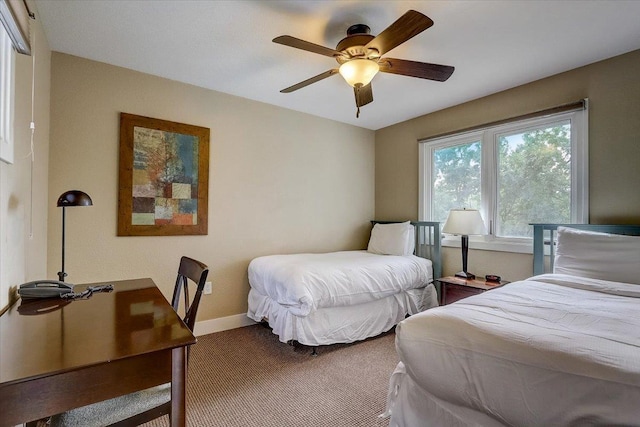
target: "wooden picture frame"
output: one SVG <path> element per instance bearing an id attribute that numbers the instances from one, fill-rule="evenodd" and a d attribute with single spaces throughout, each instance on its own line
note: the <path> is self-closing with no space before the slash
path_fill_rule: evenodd
<path id="1" fill-rule="evenodd" d="M 120 113 L 119 187 L 118 206 L 118 236 L 160 236 L 183 235 L 207 235 L 208 229 L 209 128 L 207 128 L 130 114 Z"/>

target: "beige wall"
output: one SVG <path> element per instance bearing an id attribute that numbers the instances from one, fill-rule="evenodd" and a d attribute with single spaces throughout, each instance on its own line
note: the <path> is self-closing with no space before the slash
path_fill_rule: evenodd
<path id="1" fill-rule="evenodd" d="M 360 248 L 365 245 L 369 220 L 375 216 L 379 219 L 417 219 L 418 203 L 418 139 L 588 97 L 590 101 L 590 214 L 592 223 L 640 222 L 640 170 L 636 164 L 640 156 L 640 50 L 379 130 L 373 132 L 267 105 L 55 52 L 51 66 L 51 147 L 48 202 L 45 184 L 47 174 L 46 151 L 49 51 L 42 43 L 38 62 L 37 109 L 35 202 L 34 239 L 28 237 L 29 164 L 19 157 L 29 153 L 24 133 L 16 150 L 17 165 L 0 165 L 0 187 L 3 239 L 0 247 L 3 299 L 9 285 L 44 276 L 45 221 L 49 210 L 48 268 L 45 276 L 54 278 L 60 267 L 60 210 L 54 207 L 58 195 L 71 188 L 86 190 L 94 199 L 94 207 L 67 210 L 67 271 L 71 282 L 150 276 L 169 296 L 179 255 L 186 254 L 203 260 L 210 266 L 215 295 L 204 299 L 200 320 L 242 313 L 246 308 L 247 281 L 246 268 L 250 259 L 261 254 Z M 116 237 L 118 145 L 118 115 L 120 111 L 209 127 L 211 131 L 209 214 L 209 236 L 179 237 Z M 469 269 L 479 274 L 496 273 L 513 280 L 531 275 L 531 256 L 487 251 L 471 251 Z M 21 68 L 19 121 L 27 124 L 30 116 L 27 91 L 31 62 L 23 57 L 18 63 Z M 444 274 L 459 270 L 460 249 L 444 248 Z"/>
<path id="2" fill-rule="evenodd" d="M 44 278 L 46 274 L 47 228 L 47 203 L 48 189 L 47 184 L 49 147 L 49 111 L 50 65 L 51 54 L 39 20 L 31 23 L 35 41 L 33 52 L 36 60 L 35 67 L 35 131 L 34 136 L 35 160 L 33 164 L 33 194 L 31 190 L 30 126 L 32 105 L 31 101 L 32 57 L 23 55 L 16 55 L 15 73 L 14 164 L 7 164 L 0 161 L 0 310 L 6 306 L 13 288 L 26 281 Z"/>
<path id="3" fill-rule="evenodd" d="M 404 218 L 415 219 L 418 215 L 418 140 L 446 132 L 462 129 L 574 101 L 588 97 L 590 101 L 589 122 L 589 171 L 590 223 L 640 223 L 640 168 L 638 164 L 640 157 L 640 50 L 541 80 L 382 129 L 376 132 L 376 176 L 375 181 L 376 217 L 380 219 Z M 512 280 L 531 276 L 532 256 L 486 251 L 469 251 L 469 270 L 479 274 L 495 273 Z M 453 274 L 461 268 L 460 249 L 444 248 L 444 274 Z"/>
<path id="4" fill-rule="evenodd" d="M 247 267 L 251 258 L 267 254 L 364 248 L 368 237 L 369 223 L 374 214 L 374 132 L 257 102 L 59 53 L 53 53 L 51 67 L 51 153 L 50 158 L 48 275 L 53 278 L 60 269 L 61 211 L 54 206 L 58 196 L 69 188 L 86 191 L 93 198 L 94 206 L 67 209 L 67 239 L 66 268 L 69 282 L 76 283 L 136 277 L 152 277 L 168 297 L 172 291 L 180 255 L 188 255 L 210 265 L 213 295 L 204 297 L 199 314 L 199 321 L 245 313 L 248 290 Z M 117 237 L 119 112 L 123 112 L 208 127 L 211 131 L 209 208 L 209 234 L 204 236 L 142 237 Z"/>

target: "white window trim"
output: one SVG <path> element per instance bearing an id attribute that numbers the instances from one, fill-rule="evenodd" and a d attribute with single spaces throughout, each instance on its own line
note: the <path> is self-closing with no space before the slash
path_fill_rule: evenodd
<path id="1" fill-rule="evenodd" d="M 480 209 L 489 234 L 485 236 L 469 236 L 469 247 L 475 249 L 521 253 L 533 253 L 532 238 L 512 238 L 498 237 L 494 235 L 493 224 L 497 206 L 497 185 L 495 161 L 495 152 L 499 135 L 528 127 L 538 127 L 564 120 L 570 120 L 572 124 L 571 140 L 572 158 L 572 166 L 571 223 L 588 223 L 588 210 L 589 204 L 588 191 L 589 187 L 588 178 L 588 99 L 583 110 L 566 112 L 533 119 L 527 119 L 449 136 L 430 141 L 419 141 L 419 220 L 431 221 L 431 210 L 432 195 L 429 175 L 433 161 L 433 153 L 437 148 L 482 140 L 482 194 L 490 197 L 483 197 Z M 460 236 L 444 235 L 442 246 L 461 247 Z"/>
<path id="2" fill-rule="evenodd" d="M 15 55 L 11 40 L 3 27 L 0 25 L 0 128 L 0 160 L 10 164 L 14 163 L 13 121 L 14 123 L 14 79 Z"/>

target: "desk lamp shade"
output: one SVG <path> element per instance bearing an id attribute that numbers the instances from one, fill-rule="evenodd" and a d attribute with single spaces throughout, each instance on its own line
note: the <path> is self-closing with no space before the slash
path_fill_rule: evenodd
<path id="1" fill-rule="evenodd" d="M 57 207 L 87 206 L 92 206 L 92 200 L 89 195 L 81 191 L 77 190 L 71 190 L 62 194 L 58 199 L 57 203 Z"/>
<path id="2" fill-rule="evenodd" d="M 66 207 L 85 206 L 93 206 L 92 200 L 88 194 L 78 190 L 71 190 L 65 192 L 58 198 L 57 207 L 63 207 L 62 220 L 62 267 L 60 272 L 58 272 L 58 280 L 63 281 L 67 274 L 65 271 L 65 217 L 66 213 L 65 211 Z"/>
<path id="3" fill-rule="evenodd" d="M 455 276 L 467 279 L 475 279 L 475 275 L 467 271 L 468 247 L 468 235 L 481 235 L 485 234 L 485 226 L 479 211 L 472 209 L 451 209 L 442 231 L 450 234 L 461 235 L 462 259 L 462 271 L 455 274 Z"/>

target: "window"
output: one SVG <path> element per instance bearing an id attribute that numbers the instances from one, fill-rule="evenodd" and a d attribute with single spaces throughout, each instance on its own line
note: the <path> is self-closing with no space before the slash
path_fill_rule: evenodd
<path id="1" fill-rule="evenodd" d="M 529 252 L 532 235 L 531 223 L 583 223 L 588 221 L 588 204 L 587 109 L 582 109 L 540 117 L 520 120 L 463 133 L 420 142 L 420 219 L 445 222 L 450 208 L 471 208 L 480 210 L 489 234 L 471 241 L 471 247 L 522 252 Z"/>
<path id="2" fill-rule="evenodd" d="M 8 163 L 13 163 L 13 144 L 12 137 L 13 115 L 13 85 L 14 55 L 11 40 L 2 25 L 0 25 L 0 159 Z"/>

